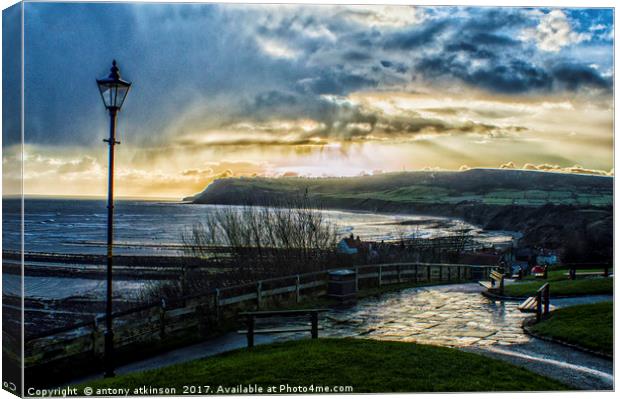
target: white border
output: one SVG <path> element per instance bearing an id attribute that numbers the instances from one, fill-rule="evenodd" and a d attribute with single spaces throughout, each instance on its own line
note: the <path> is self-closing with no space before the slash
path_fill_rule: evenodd
<path id="1" fill-rule="evenodd" d="M 450 0 L 436 1 L 413 1 L 391 0 L 376 1 L 360 0 L 318 0 L 264 1 L 258 0 L 236 1 L 225 0 L 217 1 L 190 1 L 160 0 L 140 1 L 134 2 L 145 3 L 221 3 L 254 4 L 276 3 L 284 4 L 288 3 L 297 4 L 356 4 L 371 5 L 375 4 L 386 5 L 455 6 L 511 7 L 546 7 L 555 8 L 560 7 L 593 8 L 603 7 L 608 8 L 615 8 L 617 2 L 605 0 L 571 1 L 564 0 L 558 1 L 547 0 L 543 2 L 530 0 L 512 1 L 475 1 L 454 1 Z M 619 155 L 615 147 L 616 128 L 615 119 L 617 112 L 615 105 L 615 94 L 618 88 L 617 70 L 615 62 L 615 45 L 618 39 L 618 32 L 615 28 L 615 17 L 614 19 L 614 134 L 614 172 Z M 510 398 L 533 397 L 537 396 L 541 393 L 475 393 L 471 394 L 445 394 L 449 397 L 455 395 L 471 397 L 481 395 L 493 395 L 493 397 Z M 597 397 L 612 397 L 612 392 L 598 393 L 559 392 L 561 393 L 545 393 L 545 397 L 562 398 L 571 398 L 586 395 L 593 395 Z M 22 147 L 23 147 L 24 121 L 23 71 L 25 55 L 22 50 Z M 614 222 L 614 248 L 620 248 L 620 237 L 618 233 L 620 229 Z M 617 213 L 620 208 L 615 194 L 619 184 L 614 176 L 614 213 Z M 64 0 L 59 2 L 69 2 L 82 3 L 86 2 L 105 3 L 124 2 L 122 1 L 101 0 L 83 1 Z M 10 0 L 0 0 L 0 8 L 4 9 L 18 2 Z M 0 390 L 0 399 L 16 397 L 3 390 Z M 430 394 L 416 394 L 417 398 L 430 398 L 435 396 Z M 618 343 L 618 330 L 614 329 L 614 343 Z M 615 306 L 614 320 L 618 319 L 620 312 Z M 338 398 L 347 397 L 355 397 L 360 395 L 338 395 Z M 397 395 L 380 394 L 379 397 L 392 397 Z M 38 0 L 28 0 L 28 2 L 50 2 Z M 22 49 L 23 49 L 24 32 L 22 28 Z M 337 397 L 334 395 L 321 395 L 321 397 Z M 22 338 L 22 360 L 23 358 L 23 336 Z M 22 298 L 22 318 L 23 316 L 23 296 Z M 412 395 L 410 394 L 400 394 L 397 396 Z M 616 368 L 616 363 L 614 359 L 614 372 Z M 23 230 L 22 232 L 22 249 L 23 247 Z M 23 274 L 22 276 L 22 293 L 23 291 Z M 614 355 L 618 354 L 616 346 Z M 23 11 L 22 13 L 22 26 L 23 28 Z M 22 230 L 23 228 L 23 214 L 22 216 Z M 24 169 L 22 164 L 22 174 Z"/>

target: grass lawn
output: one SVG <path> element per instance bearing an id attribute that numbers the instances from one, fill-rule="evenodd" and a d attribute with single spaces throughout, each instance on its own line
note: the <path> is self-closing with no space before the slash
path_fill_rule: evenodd
<path id="1" fill-rule="evenodd" d="M 354 393 L 393 392 L 516 391 L 568 389 L 565 385 L 516 366 L 501 361 L 454 349 L 409 343 L 353 339 L 322 339 L 294 341 L 258 346 L 251 350 L 246 349 L 236 350 L 217 356 L 150 371 L 131 374 L 84 384 L 77 390 L 82 393 L 83 387 L 100 388 L 131 388 L 144 386 L 163 387 L 177 387 L 177 394 L 183 393 L 183 385 L 210 386 L 211 393 L 216 393 L 218 386 L 230 387 L 253 384 L 264 387 L 266 393 L 267 387 L 284 385 L 295 386 L 352 386 Z"/>
<path id="2" fill-rule="evenodd" d="M 546 282 L 550 282 L 550 293 L 551 297 L 558 296 L 573 296 L 588 295 L 613 294 L 613 279 L 600 277 L 586 278 L 579 278 L 575 280 L 570 280 L 565 276 L 559 277 L 559 273 L 563 273 L 566 271 L 555 271 L 549 273 L 549 280 L 538 279 L 534 280 L 527 280 L 518 283 L 505 285 L 504 292 L 505 296 L 523 297 L 535 295 L 536 291 Z"/>
<path id="3" fill-rule="evenodd" d="M 554 270 L 549 270 L 548 277 L 546 281 L 550 282 L 551 281 L 557 281 L 564 280 L 568 279 L 567 272 L 568 274 L 569 270 L 565 268 Z M 577 269 L 578 273 L 591 272 L 602 272 L 605 270 L 602 268 L 592 268 L 590 269 Z M 523 281 L 541 281 L 543 280 L 532 275 L 528 275 L 523 278 Z M 578 277 L 578 279 L 582 279 L 584 277 Z M 610 270 L 610 273 L 614 271 Z"/>
<path id="4" fill-rule="evenodd" d="M 554 338 L 590 349 L 612 355 L 613 353 L 613 302 L 603 302 L 595 304 L 581 305 L 559 309 L 553 312 L 550 318 L 533 326 L 532 329 L 534 333 Z"/>

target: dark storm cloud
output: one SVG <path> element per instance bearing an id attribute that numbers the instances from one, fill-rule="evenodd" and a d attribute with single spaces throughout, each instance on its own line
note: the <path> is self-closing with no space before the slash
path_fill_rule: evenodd
<path id="1" fill-rule="evenodd" d="M 437 78 L 444 76 L 453 77 L 473 86 L 481 87 L 490 91 L 511 94 L 527 93 L 532 91 L 543 92 L 548 91 L 554 87 L 572 90 L 588 87 L 606 90 L 611 90 L 613 80 L 604 77 L 596 70 L 589 66 L 572 64 L 559 64 L 547 70 L 525 60 L 514 59 L 504 62 L 493 57 L 488 57 L 497 61 L 485 67 L 473 67 L 470 62 L 463 62 L 452 56 L 424 58 L 416 64 L 415 70 L 428 77 Z"/>
<path id="2" fill-rule="evenodd" d="M 499 30 L 504 30 L 512 28 L 535 24 L 534 20 L 526 15 L 528 9 L 522 8 L 492 8 L 466 8 L 470 18 L 465 18 L 461 25 L 463 32 L 493 32 Z"/>
<path id="3" fill-rule="evenodd" d="M 252 112 L 259 112 L 266 109 L 271 112 L 274 108 L 291 106 L 297 104 L 297 98 L 295 95 L 278 91 L 274 90 L 262 93 L 258 93 L 251 104 Z"/>
<path id="4" fill-rule="evenodd" d="M 450 57 L 436 57 L 421 60 L 416 66 L 416 70 L 420 71 L 425 75 L 434 77 L 447 76 L 455 77 L 466 83 L 493 91 L 510 94 L 549 89 L 553 83 L 552 76 L 545 70 L 525 61 L 514 59 L 506 63 L 498 62 L 485 67 L 473 67 L 471 63 L 459 61 L 455 56 Z"/>
<path id="5" fill-rule="evenodd" d="M 345 94 L 362 89 L 371 89 L 377 86 L 378 82 L 376 79 L 358 74 L 349 72 L 345 70 L 330 70 L 326 71 L 322 71 L 316 76 L 303 79 L 297 82 L 296 87 L 302 92 L 320 95 L 325 94 L 335 94 L 340 95 Z"/>
<path id="6" fill-rule="evenodd" d="M 449 21 L 445 20 L 439 20 L 441 21 L 431 22 L 426 26 L 413 28 L 406 31 L 392 34 L 387 37 L 384 42 L 384 48 L 392 50 L 396 49 L 401 50 L 410 50 L 418 48 L 422 46 L 426 46 L 430 45 L 437 40 L 437 36 L 443 32 L 449 26 Z"/>
<path id="7" fill-rule="evenodd" d="M 354 51 L 349 51 L 344 54 L 343 57 L 344 60 L 355 62 L 364 61 L 368 61 L 374 59 L 368 52 L 359 51 L 353 50 Z"/>
<path id="8" fill-rule="evenodd" d="M 471 36 L 471 41 L 482 45 L 495 46 L 512 46 L 518 44 L 518 41 L 511 38 L 507 36 L 499 34 L 494 34 L 483 32 L 485 33 L 478 33 Z"/>
<path id="9" fill-rule="evenodd" d="M 497 58 L 496 53 L 485 49 L 466 41 L 461 41 L 454 43 L 449 43 L 445 45 L 444 50 L 446 51 L 446 55 L 453 53 L 463 52 L 467 53 L 470 58 L 475 59 L 493 59 Z"/>
<path id="10" fill-rule="evenodd" d="M 603 77 L 597 70 L 589 66 L 570 63 L 561 63 L 552 67 L 552 73 L 555 79 L 560 85 L 564 86 L 570 90 L 576 90 L 582 87 L 592 87 L 606 89 L 611 89 L 613 83 L 612 79 Z"/>
<path id="11" fill-rule="evenodd" d="M 484 126 L 452 126 L 440 121 L 419 120 L 412 116 L 403 121 L 368 112 L 350 105 L 330 103 L 324 96 L 346 96 L 355 91 L 401 90 L 413 81 L 433 85 L 464 85 L 492 92 L 512 94 L 552 93 L 556 90 L 578 91 L 584 88 L 611 89 L 611 56 L 584 57 L 540 51 L 535 41 L 524 41 L 520 36 L 523 29 L 536 28 L 541 20 L 528 9 L 504 8 L 489 9 L 427 8 L 427 18 L 419 18 L 408 24 L 391 24 L 390 18 L 367 18 L 382 9 L 357 11 L 353 20 L 348 7 L 207 5 L 203 4 L 161 4 L 27 3 L 26 8 L 26 50 L 29 62 L 26 68 L 27 141 L 53 145 L 67 144 L 86 145 L 98 143 L 106 135 L 107 117 L 93 80 L 107 73 L 112 58 L 118 58 L 124 77 L 135 82 L 119 120 L 123 140 L 136 143 L 230 124 L 237 120 L 259 120 L 307 117 L 325 124 L 325 134 L 363 136 L 369 134 L 368 124 L 372 133 L 389 134 L 399 129 L 411 135 L 426 131 L 485 130 Z M 587 41 L 578 45 L 586 49 Z M 597 63 L 598 69 L 588 65 Z"/>
<path id="12" fill-rule="evenodd" d="M 495 31 L 499 29 L 504 30 L 510 27 L 528 27 L 532 22 L 517 13 L 511 12 L 505 15 L 498 11 L 494 10 L 467 21 L 444 39 L 441 53 L 423 54 L 414 60 L 414 71 L 427 79 L 441 79 L 452 78 L 472 86 L 482 88 L 489 91 L 508 94 L 547 93 L 555 89 L 577 90 L 586 87 L 607 90 L 611 90 L 612 80 L 603 76 L 602 72 L 593 68 L 584 62 L 558 63 L 551 62 L 541 55 L 536 56 L 533 50 L 507 34 Z M 479 60 L 485 61 L 481 63 L 475 63 Z M 483 26 L 485 31 L 480 31 Z"/>
<path id="13" fill-rule="evenodd" d="M 393 69 L 397 72 L 399 73 L 403 73 L 407 72 L 408 68 L 407 67 L 404 63 L 396 63 L 391 61 L 385 60 L 381 60 L 380 63 L 384 68 L 389 68 Z"/>

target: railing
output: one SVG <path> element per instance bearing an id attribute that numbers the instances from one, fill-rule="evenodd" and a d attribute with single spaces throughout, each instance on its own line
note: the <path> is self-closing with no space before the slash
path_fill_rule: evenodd
<path id="1" fill-rule="evenodd" d="M 544 285 L 537 290 L 536 297 L 536 319 L 538 323 L 542 320 L 543 316 L 547 316 L 549 313 L 550 300 L 550 296 L 549 283 L 545 283 Z"/>
<path id="2" fill-rule="evenodd" d="M 171 338 L 185 337 L 189 334 L 194 334 L 198 337 L 205 336 L 224 318 L 230 318 L 245 310 L 259 310 L 271 305 L 275 306 L 285 301 L 301 302 L 303 297 L 312 296 L 318 297 L 326 295 L 329 272 L 337 269 L 266 279 L 250 284 L 216 289 L 209 293 L 181 298 L 171 303 L 157 302 L 113 314 L 115 346 L 119 351 L 137 345 L 148 345 L 164 342 Z M 43 365 L 78 355 L 99 358 L 103 353 L 103 315 L 98 315 L 90 322 L 46 332 L 26 338 L 24 359 L 26 367 Z M 487 273 L 493 267 L 473 265 L 409 263 L 392 263 L 353 267 L 357 289 L 409 282 L 417 283 L 474 280 Z"/>

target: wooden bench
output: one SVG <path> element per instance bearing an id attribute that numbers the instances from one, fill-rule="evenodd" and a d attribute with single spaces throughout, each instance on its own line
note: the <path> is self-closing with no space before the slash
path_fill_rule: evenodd
<path id="1" fill-rule="evenodd" d="M 541 321 L 543 317 L 549 315 L 550 301 L 550 296 L 549 283 L 545 283 L 544 285 L 537 290 L 536 295 L 528 298 L 522 303 L 517 307 L 521 312 L 528 313 L 536 313 L 537 322 Z"/>
<path id="2" fill-rule="evenodd" d="M 495 270 L 490 273 L 490 281 L 479 281 L 480 285 L 486 288 L 490 291 L 497 291 L 502 296 L 504 292 L 504 274 L 499 272 Z"/>
<path id="3" fill-rule="evenodd" d="M 564 274 L 565 275 L 569 277 L 569 279 L 574 280 L 578 277 L 585 277 L 598 276 L 609 277 L 610 275 L 608 266 L 605 266 L 604 271 L 598 272 L 577 272 L 577 271 L 576 267 L 570 267 L 569 272 Z"/>
<path id="4" fill-rule="evenodd" d="M 318 319 L 318 315 L 319 313 L 328 311 L 328 309 L 303 309 L 301 310 L 264 311 L 248 312 L 239 313 L 239 316 L 244 317 L 246 322 L 247 330 L 238 331 L 238 333 L 247 335 L 247 339 L 248 347 L 251 348 L 254 346 L 254 334 L 270 334 L 294 332 L 310 332 L 313 339 L 317 339 L 319 330 Z M 311 324 L 310 328 L 305 326 L 301 327 L 297 327 L 262 329 L 259 330 L 255 328 L 255 319 L 259 318 L 280 317 L 298 317 L 301 316 L 310 316 L 310 320 Z"/>

